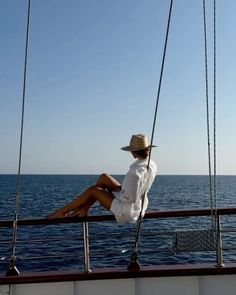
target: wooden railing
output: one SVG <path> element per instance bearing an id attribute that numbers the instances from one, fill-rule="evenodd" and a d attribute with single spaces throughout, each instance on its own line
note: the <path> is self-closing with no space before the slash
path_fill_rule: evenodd
<path id="1" fill-rule="evenodd" d="M 176 210 L 162 211 L 150 211 L 146 213 L 144 219 L 151 219 L 174 218 L 185 217 L 204 216 L 208 216 L 213 215 L 217 222 L 216 233 L 216 267 L 223 267 L 222 243 L 221 238 L 221 226 L 220 217 L 224 215 L 236 215 L 236 208 L 220 208 L 216 210 L 212 210 L 208 208 L 203 209 Z M 74 223 L 83 223 L 83 235 L 84 267 L 84 271 L 88 273 L 90 272 L 90 257 L 88 224 L 95 222 L 103 222 L 116 220 L 113 215 L 100 215 L 98 216 L 76 217 L 70 218 L 48 219 L 42 218 L 44 219 L 24 219 L 18 220 L 18 227 L 25 227 L 35 225 L 63 224 Z M 0 220 L 0 227 L 13 227 L 13 220 Z"/>

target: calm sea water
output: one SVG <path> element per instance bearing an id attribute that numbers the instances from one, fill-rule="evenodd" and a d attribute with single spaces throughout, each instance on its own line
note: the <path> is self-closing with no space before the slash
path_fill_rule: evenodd
<path id="1" fill-rule="evenodd" d="M 83 252 L 82 229 L 80 224 L 55 225 L 19 227 L 17 234 L 17 267 L 21 270 L 32 270 L 36 271 L 47 270 L 83 268 Z M 88 186 L 94 183 L 97 177 L 96 175 L 23 175 L 21 179 L 20 206 L 20 218 L 41 218 L 72 199 L 77 194 L 82 191 Z M 140 251 L 139 260 L 142 265 L 158 264 L 193 263 L 201 261 L 210 262 L 215 261 L 215 254 L 210 252 L 184 253 L 173 254 L 171 250 L 174 235 L 166 233 L 180 229 L 211 228 L 211 217 L 190 218 L 143 220 L 142 233 L 139 246 Z M 209 197 L 208 176 L 157 176 L 155 181 L 149 193 L 149 210 L 158 210 L 183 209 L 209 207 L 211 203 Z M 127 266 L 132 248 L 135 232 L 135 225 L 131 224 L 125 225 L 120 225 L 115 222 L 89 224 L 91 267 L 118 266 Z M 13 219 L 15 206 L 16 175 L 0 175 L 0 220 Z M 234 207 L 236 202 L 236 176 L 217 176 L 217 207 Z M 6 228 L 0 228 L 0 271 L 5 272 L 11 251 L 11 245 L 12 229 Z M 236 260 L 236 233 L 223 233 L 223 246 L 233 248 L 224 254 L 224 260 Z M 222 217 L 223 227 L 235 227 L 236 219 L 232 216 Z M 100 206 L 96 205 L 90 211 L 90 215 L 110 214 Z M 116 178 L 122 181 L 123 176 L 119 175 Z"/>

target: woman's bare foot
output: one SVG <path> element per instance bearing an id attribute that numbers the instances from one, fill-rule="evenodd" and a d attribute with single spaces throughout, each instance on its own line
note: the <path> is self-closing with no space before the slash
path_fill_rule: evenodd
<path id="1" fill-rule="evenodd" d="M 65 217 L 82 217 L 87 216 L 87 211 L 84 209 L 75 209 L 65 214 Z"/>
<path id="2" fill-rule="evenodd" d="M 60 211 L 56 211 L 56 212 L 51 213 L 46 216 L 47 219 L 62 218 L 66 217 L 65 216 L 65 214 Z"/>

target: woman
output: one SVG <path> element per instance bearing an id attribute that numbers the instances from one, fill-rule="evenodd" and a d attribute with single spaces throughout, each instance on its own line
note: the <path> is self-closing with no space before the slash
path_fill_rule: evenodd
<path id="1" fill-rule="evenodd" d="M 133 156 L 137 160 L 132 164 L 121 185 L 118 181 L 108 174 L 102 174 L 98 179 L 94 186 L 89 187 L 88 189 L 79 195 L 71 202 L 53 213 L 48 215 L 47 218 L 58 218 L 80 216 L 86 216 L 91 206 L 97 201 L 105 208 L 110 211 L 115 215 L 117 222 L 121 223 L 128 222 L 134 222 L 138 219 L 141 209 L 143 216 L 148 204 L 147 194 L 155 178 L 157 169 L 156 165 L 153 160 L 148 161 L 150 149 L 155 146 L 149 145 L 146 135 L 142 134 L 132 135 L 129 145 L 120 149 L 127 151 L 130 151 Z"/>

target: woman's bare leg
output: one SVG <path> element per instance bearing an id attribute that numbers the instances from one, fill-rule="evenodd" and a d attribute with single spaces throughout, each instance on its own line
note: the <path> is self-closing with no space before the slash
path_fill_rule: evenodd
<path id="1" fill-rule="evenodd" d="M 65 214 L 65 217 L 71 217 L 80 216 L 78 217 L 87 216 L 88 214 L 88 212 L 90 208 L 96 201 L 97 200 L 91 200 L 90 202 L 86 203 L 87 204 L 82 206 L 84 207 L 80 207 L 73 210 Z"/>
<path id="2" fill-rule="evenodd" d="M 89 187 L 85 192 L 78 196 L 71 202 L 65 206 L 53 213 L 48 215 L 47 218 L 56 218 L 65 217 L 65 215 L 69 212 L 73 210 L 79 211 L 86 215 L 88 210 L 95 201 L 98 201 L 102 206 L 108 210 L 110 210 L 111 204 L 114 198 L 111 193 L 106 191 L 99 187 L 93 186 Z"/>
<path id="3" fill-rule="evenodd" d="M 103 173 L 98 179 L 95 185 L 97 187 L 99 187 L 105 190 L 106 188 L 109 192 L 116 191 L 120 191 L 121 187 L 121 184 L 114 178 L 110 175 Z"/>
<path id="4" fill-rule="evenodd" d="M 103 173 L 98 179 L 94 187 L 91 187 L 83 193 L 79 195 L 71 202 L 65 206 L 59 209 L 53 213 L 48 215 L 47 218 L 58 218 L 68 216 L 74 216 L 80 214 L 86 215 L 89 209 L 93 204 L 94 202 L 99 201 L 102 206 L 109 210 L 113 199 L 111 192 L 114 191 L 120 191 L 121 185 L 116 179 L 111 176 L 107 174 Z"/>

